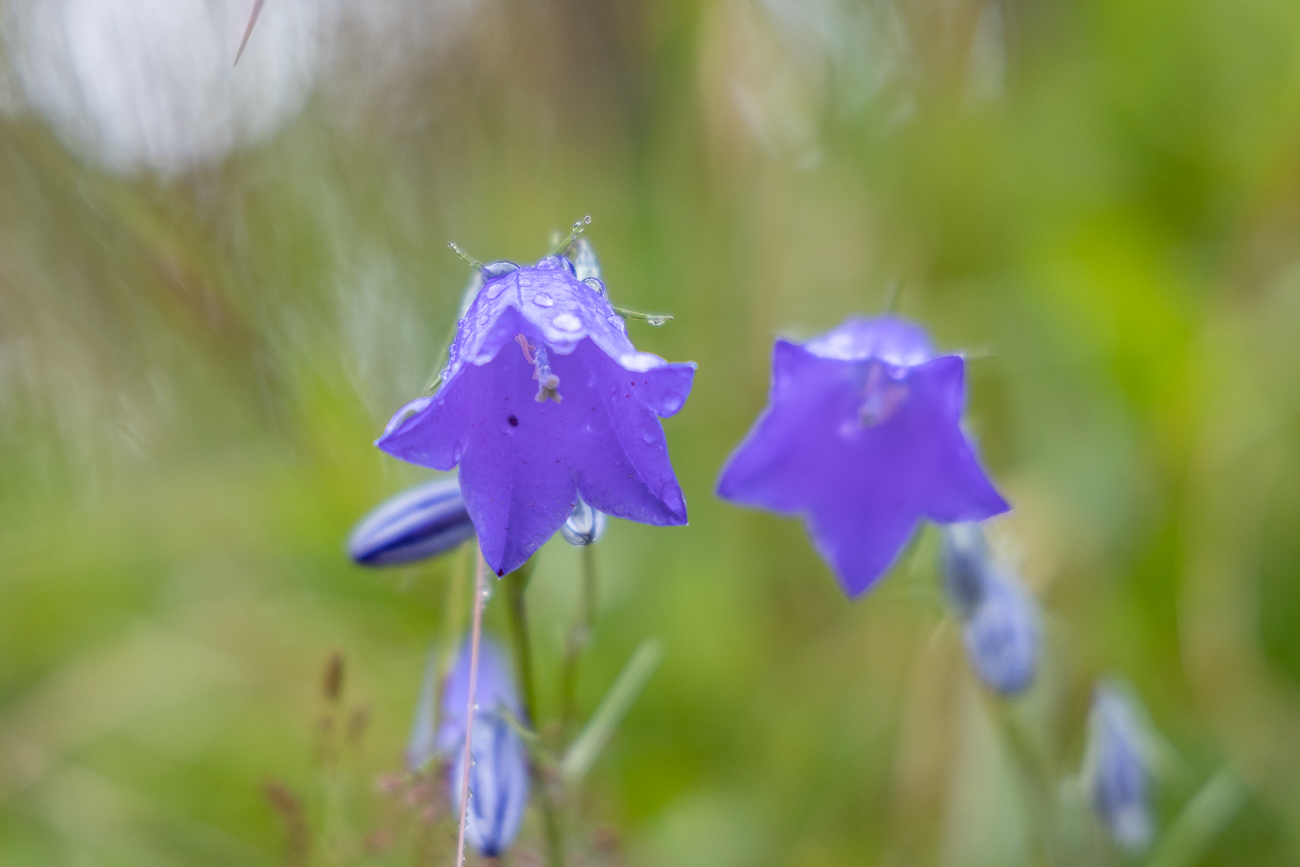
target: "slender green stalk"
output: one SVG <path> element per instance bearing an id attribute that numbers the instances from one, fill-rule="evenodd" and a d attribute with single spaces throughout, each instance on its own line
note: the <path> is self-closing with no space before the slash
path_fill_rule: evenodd
<path id="1" fill-rule="evenodd" d="M 1210 779 L 1187 804 L 1169 829 L 1162 843 L 1149 863 L 1149 867 L 1189 867 L 1200 860 L 1219 835 L 1233 820 L 1246 802 L 1248 795 L 1246 787 L 1230 768 L 1223 768 Z"/>
<path id="2" fill-rule="evenodd" d="M 1056 791 L 1050 758 L 1040 749 L 1015 712 L 1003 699 L 987 696 L 991 709 L 1001 728 L 1005 739 L 1016 759 L 1020 776 L 1029 790 L 1028 802 L 1031 812 L 1031 833 L 1042 853 L 1044 863 L 1051 865 L 1058 863 L 1059 859 L 1052 835 L 1057 826 Z"/>
<path id="3" fill-rule="evenodd" d="M 534 568 L 531 558 L 524 566 L 508 575 L 505 580 L 515 662 L 522 688 L 525 714 L 534 731 L 539 730 L 536 700 L 536 681 L 533 665 L 527 615 L 525 592 Z M 564 867 L 564 850 L 561 826 L 548 781 L 535 761 L 529 765 L 538 796 L 538 802 L 542 815 L 546 845 L 546 862 L 549 867 Z"/>
<path id="4" fill-rule="evenodd" d="M 594 545 L 582 546 L 582 580 L 578 617 L 570 631 L 566 644 L 561 687 L 562 700 L 561 729 L 566 738 L 577 717 L 576 692 L 577 668 L 582 653 L 589 644 L 594 631 L 596 611 L 597 577 L 594 549 Z"/>

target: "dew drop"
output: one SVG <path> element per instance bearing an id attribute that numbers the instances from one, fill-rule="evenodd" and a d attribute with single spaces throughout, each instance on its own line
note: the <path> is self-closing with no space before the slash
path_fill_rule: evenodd
<path id="1" fill-rule="evenodd" d="M 553 306 L 554 302 L 552 297 L 548 293 L 542 292 L 534 296 L 533 301 L 536 305 L 546 308 Z M 521 285 L 524 283 L 521 279 Z"/>
<path id="2" fill-rule="evenodd" d="M 571 313 L 560 313 L 553 321 L 554 326 L 562 331 L 574 332 L 582 329 L 582 324 L 579 318 Z"/>
<path id="3" fill-rule="evenodd" d="M 505 290 L 509 281 L 505 279 L 501 279 L 488 284 L 486 291 L 486 299 L 493 300 L 500 296 Z"/>
<path id="4" fill-rule="evenodd" d="M 607 322 L 621 332 L 626 330 L 626 325 L 622 317 L 616 314 L 613 314 L 607 317 Z"/>
<path id="5" fill-rule="evenodd" d="M 659 315 L 648 315 L 646 318 L 647 323 L 652 326 L 657 327 L 663 326 L 669 321 L 671 317 Z"/>
<path id="6" fill-rule="evenodd" d="M 532 281 L 528 278 L 524 277 L 520 277 L 518 282 L 521 287 L 528 287 L 532 285 Z"/>
<path id="7" fill-rule="evenodd" d="M 481 327 L 487 325 L 490 320 L 490 316 L 485 313 L 479 316 L 478 323 Z"/>

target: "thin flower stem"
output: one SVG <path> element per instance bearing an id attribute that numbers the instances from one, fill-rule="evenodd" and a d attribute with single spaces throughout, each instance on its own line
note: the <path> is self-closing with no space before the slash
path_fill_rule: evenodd
<path id="1" fill-rule="evenodd" d="M 1057 827 L 1056 792 L 1052 782 L 1054 775 L 1051 761 L 1035 743 L 1032 735 L 1028 732 L 1014 710 L 1002 700 L 986 693 L 992 714 L 999 723 L 1006 741 L 1015 757 L 1022 781 L 1030 788 L 1029 804 L 1033 815 L 1031 820 L 1032 836 L 1040 849 L 1044 863 L 1055 866 L 1060 860 L 1054 844 L 1054 831 Z"/>
<path id="2" fill-rule="evenodd" d="M 581 654 L 590 643 L 595 626 L 597 577 L 593 545 L 586 545 L 581 547 L 582 567 L 582 583 L 579 615 L 568 636 L 562 678 L 562 731 L 567 735 L 577 716 L 576 697 L 576 683 L 578 662 Z"/>
<path id="3" fill-rule="evenodd" d="M 463 771 L 460 794 L 460 806 L 457 855 L 454 867 L 460 867 L 464 862 L 464 847 L 469 791 L 470 770 L 472 758 L 471 744 L 476 700 L 476 685 L 485 591 L 484 579 L 485 563 L 480 547 L 477 553 L 471 647 L 471 656 L 466 717 L 466 728 L 463 757 Z"/>
<path id="4" fill-rule="evenodd" d="M 509 603 L 510 622 L 516 665 L 522 685 L 525 712 L 534 731 L 539 730 L 536 702 L 536 690 L 526 607 L 525 591 L 534 569 L 534 562 L 531 558 L 524 566 L 507 576 L 506 585 Z M 550 788 L 540 769 L 534 761 L 529 765 L 538 792 L 546 842 L 546 855 L 548 867 L 564 867 L 563 840 L 557 809 L 553 803 Z"/>

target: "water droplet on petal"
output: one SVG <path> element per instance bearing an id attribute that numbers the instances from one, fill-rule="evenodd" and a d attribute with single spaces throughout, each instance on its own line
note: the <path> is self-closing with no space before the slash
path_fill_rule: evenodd
<path id="1" fill-rule="evenodd" d="M 481 327 L 487 325 L 490 320 L 490 316 L 485 313 L 479 316 L 478 323 Z"/>
<path id="2" fill-rule="evenodd" d="M 488 284 L 486 291 L 486 298 L 490 300 L 494 300 L 502 294 L 507 287 L 508 279 L 501 279 Z"/>
<path id="3" fill-rule="evenodd" d="M 581 330 L 582 326 L 581 320 L 572 313 L 560 313 L 553 321 L 554 326 L 559 329 L 564 331 L 573 332 Z"/>
<path id="4" fill-rule="evenodd" d="M 612 314 L 606 318 L 610 325 L 621 332 L 625 331 L 626 325 L 622 317 L 616 314 Z"/>
<path id="5" fill-rule="evenodd" d="M 521 277 L 518 282 L 521 287 L 527 287 L 531 286 L 532 282 L 529 278 Z"/>
<path id="6" fill-rule="evenodd" d="M 533 301 L 536 305 L 546 308 L 553 306 L 554 302 L 552 297 L 548 293 L 542 292 L 534 296 Z M 521 285 L 523 285 L 523 281 L 521 279 Z"/>

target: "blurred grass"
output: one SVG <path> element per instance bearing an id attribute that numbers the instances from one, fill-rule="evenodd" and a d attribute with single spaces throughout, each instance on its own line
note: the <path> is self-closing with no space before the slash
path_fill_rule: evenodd
<path id="1" fill-rule="evenodd" d="M 795 524 L 721 504 L 711 494 L 717 470 L 765 400 L 771 337 L 814 334 L 854 311 L 879 311 L 891 280 L 903 279 L 902 312 L 930 326 L 940 347 L 971 351 L 969 427 L 1017 510 L 1000 525 L 1046 609 L 1051 663 L 1017 712 L 1042 733 L 1058 774 L 1076 771 L 1092 680 L 1109 671 L 1130 677 L 1186 767 L 1162 783 L 1162 827 L 1225 761 L 1236 767 L 1251 796 L 1203 864 L 1300 864 L 1300 552 L 1295 541 L 1300 351 L 1300 8 L 1284 0 L 1001 3 L 1005 71 L 991 93 L 972 88 L 971 45 L 986 7 L 973 3 L 720 3 L 479 5 L 461 42 L 360 102 L 341 99 L 337 82 L 368 74 L 363 63 L 330 70 L 307 108 L 272 139 L 180 176 L 111 177 L 28 110 L 0 118 L 0 756 L 0 860 L 7 864 L 262 864 L 279 860 L 283 833 L 261 785 L 283 779 L 319 819 L 319 670 L 335 649 L 348 658 L 347 702 L 368 707 L 371 723 L 353 771 L 358 792 L 398 765 L 450 564 L 381 575 L 351 567 L 341 549 L 349 525 L 379 499 L 422 476 L 370 447 L 390 412 L 426 382 L 467 275 L 443 243 L 452 238 L 480 259 L 539 257 L 548 233 L 584 214 L 617 304 L 677 315 L 667 327 L 628 326 L 639 348 L 701 365 L 689 405 L 665 426 L 691 512 L 691 527 L 664 531 L 616 522 L 600 546 L 602 616 L 579 690 L 588 713 L 643 638 L 660 637 L 667 656 L 595 768 L 583 803 L 589 824 L 613 827 L 631 864 L 1038 864 L 1023 780 L 935 599 L 933 538 L 862 602 L 847 603 Z M 574 602 L 578 556 L 556 543 L 544 550 L 530 595 L 543 684 L 554 684 Z M 1078 863 L 1121 862 L 1096 839 Z M 493 601 L 488 624 L 505 635 L 504 611 Z M 853 42 L 864 20 L 877 41 Z"/>

